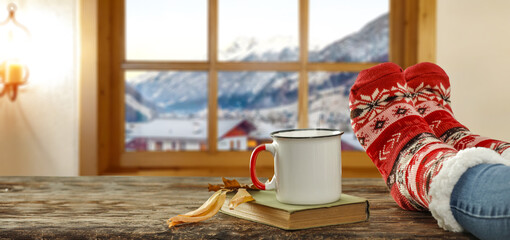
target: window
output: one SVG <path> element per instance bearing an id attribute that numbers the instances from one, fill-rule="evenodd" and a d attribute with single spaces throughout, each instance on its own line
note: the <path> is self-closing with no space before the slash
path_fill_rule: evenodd
<path id="1" fill-rule="evenodd" d="M 223 61 L 246 62 L 273 62 L 298 61 L 299 44 L 298 1 L 294 0 L 280 0 L 276 1 L 272 0 L 243 1 L 235 0 L 218 0 L 218 60 Z"/>
<path id="2" fill-rule="evenodd" d="M 348 92 L 359 71 L 385 61 L 393 61 L 405 66 L 424 58 L 428 45 L 423 42 L 420 46 L 413 34 L 425 39 L 427 27 L 417 31 L 408 27 L 431 22 L 409 13 L 427 10 L 434 1 L 374 0 L 349 1 L 343 0 L 267 0 L 247 1 L 225 0 L 162 0 L 150 2 L 139 0 L 98 1 L 100 29 L 99 35 L 100 113 L 100 171 L 109 171 L 131 167 L 246 167 L 251 149 L 259 144 L 270 141 L 269 132 L 286 128 L 336 128 L 347 132 L 342 138 L 343 150 L 360 152 L 357 156 L 366 159 L 350 128 L 348 108 Z"/>

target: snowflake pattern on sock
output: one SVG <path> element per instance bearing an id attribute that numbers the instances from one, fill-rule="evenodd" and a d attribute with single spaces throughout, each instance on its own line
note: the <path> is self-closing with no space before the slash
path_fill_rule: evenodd
<path id="1" fill-rule="evenodd" d="M 441 139 L 442 141 L 451 145 L 458 150 L 475 147 L 483 147 L 492 149 L 501 154 L 506 150 L 510 150 L 510 143 L 488 138 L 474 134 L 466 127 L 456 120 L 453 114 L 450 97 L 451 90 L 449 78 L 442 68 L 432 63 L 425 62 L 409 67 L 404 73 L 407 82 L 408 88 L 413 97 L 413 102 L 417 110 L 427 122 L 437 137 Z"/>
<path id="2" fill-rule="evenodd" d="M 352 105 L 356 105 L 356 107 L 351 113 L 351 118 L 357 118 L 357 123 L 362 124 L 366 121 L 370 121 L 372 119 L 377 115 L 387 108 L 386 106 L 391 102 L 398 101 L 402 99 L 408 102 L 412 102 L 412 96 L 405 85 L 400 85 L 398 82 L 396 86 L 392 86 L 390 90 L 386 89 L 381 89 L 375 88 L 371 95 L 360 95 L 360 98 L 351 103 Z"/>
<path id="3" fill-rule="evenodd" d="M 350 98 L 351 124 L 359 141 L 382 175 L 394 199 L 402 208 L 410 210 L 426 210 L 430 201 L 428 190 L 431 179 L 438 173 L 442 166 L 442 162 L 455 154 L 456 150 L 439 140 L 430 129 L 427 123 L 415 109 L 413 101 L 413 95 L 409 92 L 399 66 L 390 63 L 386 63 L 361 72 L 351 90 Z"/>

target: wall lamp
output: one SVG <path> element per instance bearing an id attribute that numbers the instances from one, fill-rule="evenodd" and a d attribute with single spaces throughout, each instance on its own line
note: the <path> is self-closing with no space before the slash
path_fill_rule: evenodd
<path id="1" fill-rule="evenodd" d="M 16 99 L 19 86 L 23 85 L 27 82 L 29 75 L 29 70 L 25 62 L 28 52 L 28 46 L 30 39 L 30 33 L 27 28 L 18 22 L 15 18 L 15 13 L 18 7 L 13 3 L 9 3 L 7 7 L 9 15 L 7 19 L 0 23 L 0 97 L 6 95 L 12 102 Z"/>

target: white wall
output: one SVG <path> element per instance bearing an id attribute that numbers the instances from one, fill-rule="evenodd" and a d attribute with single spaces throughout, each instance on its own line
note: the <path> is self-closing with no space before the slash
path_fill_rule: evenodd
<path id="1" fill-rule="evenodd" d="M 472 0 L 438 0 L 437 19 L 437 63 L 449 74 L 452 87 L 452 105 L 456 117 L 473 132 L 483 135 L 503 140 L 510 141 L 510 27 L 510 0 L 492 0 L 488 1 Z"/>
<path id="2" fill-rule="evenodd" d="M 0 22 L 7 18 L 7 3 L 12 2 L 18 4 L 17 19 L 30 30 L 32 37 L 32 48 L 30 62 L 30 77 L 29 82 L 19 94 L 16 102 L 10 102 L 6 97 L 0 98 L 0 175 L 78 175 L 78 101 L 77 38 L 78 0 L 0 0 Z"/>

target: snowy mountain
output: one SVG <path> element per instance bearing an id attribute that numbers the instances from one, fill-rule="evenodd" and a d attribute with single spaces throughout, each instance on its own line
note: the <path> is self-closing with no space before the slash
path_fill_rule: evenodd
<path id="1" fill-rule="evenodd" d="M 156 116 L 157 112 L 154 105 L 148 101 L 144 99 L 145 98 L 132 87 L 126 83 L 125 90 L 125 118 L 127 122 L 132 122 L 147 121 L 154 118 Z"/>
<path id="2" fill-rule="evenodd" d="M 298 54 L 299 52 L 297 44 L 297 40 L 291 37 L 284 37 L 280 36 L 269 39 L 265 41 L 259 41 L 254 38 L 240 38 L 225 49 L 221 49 L 219 53 L 219 60 L 222 61 L 297 61 L 299 57 Z"/>
<path id="3" fill-rule="evenodd" d="M 243 118 L 263 124 L 270 123 L 280 128 L 293 126 L 297 118 L 298 73 L 286 72 L 220 72 L 218 78 L 218 118 L 229 119 Z M 149 72 L 126 80 L 126 122 L 142 122 L 157 118 L 165 117 L 182 118 L 205 117 L 207 113 L 207 72 L 169 72 L 162 71 L 158 72 Z M 348 107 L 348 96 L 350 88 L 357 77 L 357 73 L 344 72 L 340 73 L 318 72 L 309 74 L 309 122 L 312 127 L 337 128 L 347 132 L 351 131 Z M 315 62 L 336 62 L 340 61 L 377 62 L 388 61 L 388 14 L 384 14 L 370 22 L 357 32 L 336 41 L 322 48 L 309 53 L 309 60 Z M 220 52 L 219 59 L 225 61 L 297 61 L 299 52 L 296 42 L 286 36 L 262 42 L 252 39 L 239 39 L 231 45 Z"/>
<path id="4" fill-rule="evenodd" d="M 309 54 L 309 60 L 313 62 L 340 62 L 344 61 L 363 62 L 381 62 L 388 61 L 388 45 L 389 41 L 388 14 L 384 14 L 370 22 L 357 32 L 335 42 L 318 51 Z"/>

